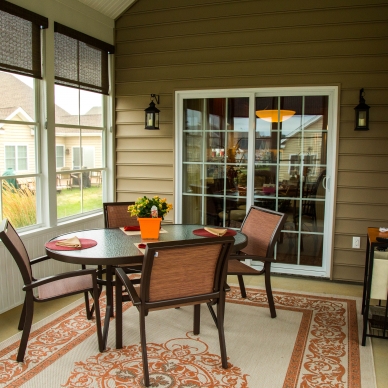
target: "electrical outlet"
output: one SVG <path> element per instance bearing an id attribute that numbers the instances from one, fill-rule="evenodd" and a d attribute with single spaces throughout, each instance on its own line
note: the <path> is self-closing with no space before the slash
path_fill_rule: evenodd
<path id="1" fill-rule="evenodd" d="M 360 249 L 360 237 L 353 237 L 352 248 L 356 249 Z"/>

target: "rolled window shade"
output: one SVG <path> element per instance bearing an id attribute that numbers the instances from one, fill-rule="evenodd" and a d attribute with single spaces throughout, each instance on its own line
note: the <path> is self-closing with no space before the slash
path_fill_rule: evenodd
<path id="1" fill-rule="evenodd" d="M 55 22 L 54 24 L 55 40 L 55 83 L 61 85 L 104 94 L 109 94 L 108 62 L 108 54 L 114 54 L 114 46 Z"/>
<path id="2" fill-rule="evenodd" d="M 0 57 L 0 70 L 28 76 L 36 78 L 42 78 L 41 67 L 41 48 L 40 29 L 44 29 L 48 27 L 48 19 L 40 15 L 13 4 L 6 1 L 0 1 L 0 40 L 1 44 Z"/>

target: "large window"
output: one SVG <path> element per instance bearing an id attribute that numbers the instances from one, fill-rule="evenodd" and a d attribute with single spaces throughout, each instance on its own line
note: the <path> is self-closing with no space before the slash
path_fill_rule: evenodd
<path id="1" fill-rule="evenodd" d="M 0 172 L 2 185 L 1 196 L 1 218 L 8 218 L 15 227 L 19 228 L 33 225 L 38 222 L 39 194 L 39 163 L 37 153 L 39 126 L 38 114 L 35 110 L 36 102 L 36 86 L 38 82 L 32 78 L 0 71 L 0 83 L 3 87 L 0 97 Z"/>
<path id="2" fill-rule="evenodd" d="M 104 151 L 105 125 L 103 120 L 104 102 L 105 98 L 102 94 L 56 85 L 55 90 L 56 114 L 55 118 L 56 124 L 57 176 L 57 206 L 58 218 L 68 217 L 102 208 L 102 181 L 93 179 L 97 174 L 101 179 L 104 166 Z"/>
<path id="3" fill-rule="evenodd" d="M 48 19 L 6 1 L 0 1 L 0 84 L 2 88 L 0 100 L 0 210 L 2 219 L 7 217 L 16 228 L 27 227 L 32 228 L 37 224 L 45 223 L 49 226 L 54 226 L 58 219 L 73 218 L 102 209 L 103 178 L 106 170 L 106 131 L 108 119 L 106 114 L 107 98 L 109 91 L 109 54 L 114 54 L 114 46 L 53 21 L 54 31 L 44 31 L 48 26 Z M 55 101 L 44 100 L 51 95 L 52 81 L 40 82 L 52 69 L 55 74 Z M 44 34 L 54 34 L 54 40 L 46 38 L 46 42 L 54 42 L 54 47 L 42 47 Z M 54 52 L 54 57 L 46 62 L 41 52 Z M 57 208 L 57 218 L 53 215 Z M 42 198 L 46 201 L 42 207 Z M 52 174 L 55 165 L 56 173 Z"/>
<path id="4" fill-rule="evenodd" d="M 58 160 L 59 154 L 57 154 L 57 206 L 58 219 L 72 216 L 102 208 L 103 172 L 105 166 L 104 149 L 106 130 L 106 116 L 105 112 L 106 96 L 109 92 L 108 71 L 108 54 L 114 52 L 114 47 L 101 41 L 55 22 L 54 26 L 55 36 L 55 135 L 57 151 L 61 152 L 57 146 L 62 145 L 65 150 L 63 165 L 59 169 Z"/>

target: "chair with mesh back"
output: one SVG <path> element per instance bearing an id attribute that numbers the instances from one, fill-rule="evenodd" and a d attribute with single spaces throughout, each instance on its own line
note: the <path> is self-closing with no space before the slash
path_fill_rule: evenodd
<path id="1" fill-rule="evenodd" d="M 104 348 L 102 337 L 100 317 L 99 300 L 99 290 L 97 286 L 97 275 L 95 269 L 84 269 L 73 271 L 39 279 L 34 278 L 32 272 L 32 265 L 51 259 L 47 255 L 31 260 L 30 260 L 26 249 L 18 234 L 9 221 L 5 219 L 1 222 L 0 229 L 0 239 L 16 261 L 22 276 L 24 284 L 23 289 L 26 293 L 23 307 L 19 323 L 18 329 L 23 331 L 16 360 L 19 362 L 23 362 L 33 318 L 34 302 L 43 302 L 80 293 L 84 293 L 85 297 L 86 311 L 87 319 L 91 320 L 93 313 L 93 309 L 95 312 L 99 350 L 103 352 Z M 90 310 L 88 292 L 92 294 L 94 301 L 94 305 Z M 33 293 L 37 289 L 37 296 Z"/>
<path id="2" fill-rule="evenodd" d="M 104 216 L 104 222 L 105 228 L 121 228 L 126 226 L 135 227 L 139 227 L 139 223 L 136 216 L 132 216 L 128 211 L 128 206 L 133 205 L 135 202 L 103 202 Z M 126 270 L 137 273 L 140 273 L 142 264 L 141 262 L 129 265 L 125 265 Z"/>
<path id="3" fill-rule="evenodd" d="M 270 270 L 271 262 L 273 262 L 274 248 L 280 236 L 281 231 L 286 221 L 286 214 L 255 206 L 252 205 L 244 220 L 241 227 L 241 232 L 248 236 L 248 244 L 236 255 L 231 255 L 232 259 L 228 262 L 228 275 L 237 275 L 242 297 L 246 299 L 246 292 L 243 279 L 243 275 L 265 275 L 265 282 L 267 297 L 272 318 L 276 318 L 276 312 L 271 287 Z M 256 260 L 263 262 L 263 269 L 257 270 L 240 261 L 245 259 Z"/>
<path id="4" fill-rule="evenodd" d="M 103 202 L 104 220 L 104 224 L 105 228 L 122 228 L 126 226 L 135 227 L 140 227 L 136 216 L 132 216 L 128 211 L 128 206 L 134 204 L 134 202 Z M 101 267 L 99 267 L 99 282 L 107 287 L 107 297 L 110 298 L 113 293 L 113 284 L 114 268 L 111 268 L 110 274 L 107 272 L 106 281 L 101 279 L 101 275 L 103 271 Z M 127 274 L 131 274 L 135 273 L 140 274 L 142 269 L 142 262 L 129 265 L 124 265 L 122 266 Z M 108 287 L 110 288 L 108 291 Z M 113 310 L 112 315 L 113 317 Z"/>
<path id="5" fill-rule="evenodd" d="M 132 216 L 128 211 L 128 206 L 134 204 L 134 202 L 105 202 L 103 204 L 104 216 L 104 220 L 105 228 L 117 228 L 127 226 L 138 226 L 139 224 L 136 216 Z"/>
<path id="6" fill-rule="evenodd" d="M 139 286 L 129 279 L 122 268 L 116 268 L 116 348 L 122 348 L 122 295 L 121 290 L 123 286 L 128 293 L 133 304 L 139 310 L 142 359 L 143 363 L 144 385 L 148 387 L 150 383 L 147 356 L 145 318 L 150 311 L 189 305 L 194 305 L 194 314 L 193 331 L 196 336 L 200 330 L 200 304 L 204 303 L 217 306 L 216 324 L 218 331 L 222 364 L 223 369 L 228 368 L 224 333 L 225 287 L 227 262 L 234 239 L 234 237 L 223 237 L 167 242 L 160 242 L 147 244 L 144 258 L 143 271 Z M 177 315 L 180 310 L 176 309 Z"/>

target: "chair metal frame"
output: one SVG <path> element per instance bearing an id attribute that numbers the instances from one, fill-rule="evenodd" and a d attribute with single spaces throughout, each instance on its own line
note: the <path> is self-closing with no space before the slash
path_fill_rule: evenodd
<path id="1" fill-rule="evenodd" d="M 223 237 L 167 242 L 148 243 L 145 253 L 141 280 L 130 280 L 121 267 L 116 269 L 116 349 L 122 348 L 122 288 L 124 287 L 132 302 L 139 312 L 141 345 L 144 380 L 144 385 L 148 387 L 150 383 L 147 356 L 145 319 L 149 312 L 155 309 L 176 308 L 185 305 L 194 305 L 194 312 L 193 331 L 196 336 L 200 331 L 200 304 L 206 303 L 208 306 L 217 305 L 217 315 L 215 320 L 218 331 L 222 364 L 223 369 L 228 369 L 224 329 L 225 297 L 225 286 L 227 271 L 227 263 L 234 241 L 234 237 Z M 165 293 L 172 293 L 169 282 L 168 290 L 159 284 L 154 276 L 158 276 L 165 281 L 163 272 L 168 271 L 169 265 L 173 266 L 180 265 L 179 271 L 186 271 L 184 262 L 200 254 L 200 248 L 203 256 L 203 248 L 206 247 L 208 253 L 211 245 L 219 245 L 216 247 L 218 257 L 213 257 L 216 263 L 208 275 L 213 277 L 207 280 L 212 282 L 211 291 L 207 290 L 200 294 L 191 287 L 198 287 L 196 279 L 192 280 L 193 285 L 190 284 L 190 275 L 185 283 L 185 295 L 166 298 Z M 163 250 L 167 250 L 163 257 L 163 268 L 158 275 L 159 267 L 154 267 L 155 258 L 161 256 Z M 182 258 L 182 263 L 177 263 L 174 258 L 165 257 L 175 251 L 175 255 Z M 139 294 L 134 286 L 140 282 Z M 157 291 L 155 297 L 155 286 Z"/>
<path id="2" fill-rule="evenodd" d="M 270 274 L 271 262 L 275 262 L 274 257 L 274 249 L 276 244 L 279 239 L 282 229 L 286 221 L 287 215 L 283 213 L 264 208 L 258 207 L 252 205 L 241 225 L 241 232 L 248 236 L 248 245 L 238 253 L 231 256 L 228 267 L 228 275 L 237 275 L 238 280 L 242 297 L 247 298 L 243 275 L 247 275 L 256 276 L 265 274 L 265 284 L 270 313 L 272 318 L 276 318 L 276 313 L 272 291 Z M 273 216 L 278 222 L 274 222 L 273 229 L 268 241 L 261 247 L 264 254 L 251 254 L 251 251 L 255 251 L 254 244 L 254 239 L 249 237 L 251 233 L 247 233 L 247 224 L 249 217 L 254 215 L 254 212 L 262 212 L 262 214 Z M 241 260 L 255 260 L 263 262 L 263 267 L 261 270 L 257 270 L 246 264 L 241 262 Z M 257 234 L 260 235 L 260 223 L 257 226 Z"/>
<path id="3" fill-rule="evenodd" d="M 43 256 L 30 260 L 29 256 L 24 244 L 16 230 L 6 218 L 0 223 L 0 239 L 13 257 L 19 269 L 23 279 L 24 284 L 23 289 L 26 293 L 22 311 L 18 325 L 18 329 L 23 331 L 16 360 L 23 363 L 25 353 L 32 324 L 34 308 L 34 302 L 44 302 L 84 292 L 86 309 L 86 315 L 88 320 L 92 319 L 93 311 L 95 311 L 99 351 L 103 352 L 104 348 L 102 337 L 99 302 L 100 291 L 97 284 L 97 273 L 95 269 L 84 269 L 72 271 L 38 279 L 34 278 L 32 272 L 32 265 L 51 259 L 49 256 Z M 92 279 L 92 287 L 76 289 L 73 285 L 74 290 L 70 292 L 64 292 L 48 298 L 40 298 L 34 295 L 34 290 L 41 286 L 58 281 L 66 282 L 67 279 L 71 279 L 86 275 L 90 275 Z M 91 309 L 89 305 L 89 291 L 95 301 Z"/>

